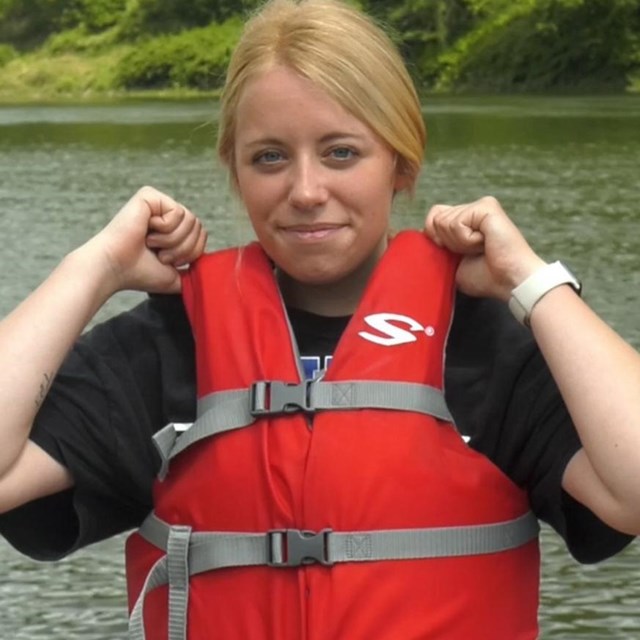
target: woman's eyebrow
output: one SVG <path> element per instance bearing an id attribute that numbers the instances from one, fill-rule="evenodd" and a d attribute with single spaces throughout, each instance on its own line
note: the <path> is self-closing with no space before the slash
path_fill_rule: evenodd
<path id="1" fill-rule="evenodd" d="M 240 146 L 247 148 L 253 147 L 274 145 L 276 146 L 284 144 L 280 139 L 272 137 L 266 137 L 264 138 L 260 138 L 249 140 Z"/>
<path id="2" fill-rule="evenodd" d="M 337 131 L 333 132 L 330 132 L 322 136 L 317 142 L 324 144 L 339 140 L 354 140 L 360 142 L 364 141 L 364 136 L 353 132 L 346 132 Z M 285 140 L 275 137 L 268 136 L 249 140 L 243 143 L 241 146 L 247 148 L 273 145 L 277 146 L 286 144 Z"/>
<path id="3" fill-rule="evenodd" d="M 365 137 L 357 133 L 349 132 L 337 132 L 332 132 L 325 135 L 320 138 L 320 142 L 323 143 L 331 142 L 337 140 L 341 140 L 350 139 L 358 141 L 363 141 Z"/>

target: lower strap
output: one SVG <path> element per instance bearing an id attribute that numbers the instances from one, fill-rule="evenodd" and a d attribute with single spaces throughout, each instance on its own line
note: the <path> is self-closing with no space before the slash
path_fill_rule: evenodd
<path id="1" fill-rule="evenodd" d="M 145 597 L 152 589 L 170 583 L 169 619 L 171 627 L 171 640 L 186 640 L 186 615 L 188 604 L 188 586 L 184 584 L 186 577 L 217 569 L 248 566 L 295 567 L 316 563 L 331 567 L 334 563 L 421 559 L 468 556 L 503 552 L 518 548 L 536 538 L 539 532 L 539 523 L 531 511 L 512 520 L 488 524 L 436 528 L 338 532 L 326 529 L 317 532 L 294 529 L 277 529 L 262 533 L 234 532 L 193 532 L 187 527 L 170 525 L 151 513 L 143 523 L 138 533 L 150 543 L 167 553 L 151 569 L 131 614 L 129 627 L 131 640 L 144 640 L 143 609 Z"/>

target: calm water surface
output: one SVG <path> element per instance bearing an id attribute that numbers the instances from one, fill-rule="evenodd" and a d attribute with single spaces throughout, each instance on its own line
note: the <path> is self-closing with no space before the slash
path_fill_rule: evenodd
<path id="1" fill-rule="evenodd" d="M 582 277 L 589 302 L 636 347 L 640 347 L 640 99 L 634 98 L 536 98 L 429 99 L 426 110 L 429 138 L 425 171 L 414 202 L 398 202 L 395 226 L 420 226 L 423 213 L 432 203 L 467 201 L 488 193 L 497 196 L 527 234 L 533 244 L 546 259 L 564 258 Z M 103 105 L 0 107 L 0 216 L 3 250 L 0 256 L 0 313 L 4 315 L 41 281 L 63 255 L 99 230 L 134 190 L 149 183 L 172 194 L 206 218 L 211 249 L 248 239 L 250 233 L 213 157 L 215 105 L 205 101 L 107 104 Z M 122 561 L 122 537 L 95 546 L 53 566 L 26 561 L 0 539 L 0 640 L 117 640 L 126 638 L 124 571 Z M 542 624 L 543 638 L 640 639 L 640 546 L 637 542 L 617 557 L 598 566 L 577 566 L 553 531 L 543 530 Z M 99 320 L 138 301 L 138 294 L 120 294 L 99 313 Z"/>

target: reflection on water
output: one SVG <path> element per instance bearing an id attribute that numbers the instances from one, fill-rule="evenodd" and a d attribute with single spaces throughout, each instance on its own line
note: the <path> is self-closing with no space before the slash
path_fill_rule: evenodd
<path id="1" fill-rule="evenodd" d="M 394 226 L 420 226 L 423 212 L 434 202 L 461 202 L 488 193 L 498 196 L 545 258 L 564 258 L 582 277 L 589 302 L 636 346 L 640 347 L 640 221 L 637 175 L 640 164 L 640 100 L 632 98 L 433 98 L 426 100 L 429 141 L 426 168 L 414 202 L 399 202 Z M 87 106 L 0 107 L 0 192 L 3 250 L 0 256 L 0 313 L 5 314 L 50 271 L 60 257 L 99 230 L 135 189 L 147 182 L 174 195 L 207 219 L 211 249 L 248 238 L 248 229 L 227 186 L 226 178 L 215 166 L 213 149 L 215 108 L 207 101 L 108 104 Z M 54 566 L 26 561 L 0 540 L 0 562 L 5 569 L 0 584 L 0 640 L 118 640 L 126 636 L 122 537 L 82 552 Z M 544 638 L 570 640 L 577 638 L 619 639 L 640 638 L 640 546 L 636 543 L 614 559 L 590 568 L 572 562 L 556 535 L 545 529 L 541 618 Z M 129 306 L 139 294 L 120 294 L 100 313 L 100 318 Z"/>

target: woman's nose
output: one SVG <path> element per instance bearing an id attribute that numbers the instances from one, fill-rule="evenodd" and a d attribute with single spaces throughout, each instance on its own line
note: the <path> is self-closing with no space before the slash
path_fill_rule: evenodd
<path id="1" fill-rule="evenodd" d="M 328 197 L 328 193 L 324 168 L 312 160 L 308 159 L 300 159 L 296 164 L 292 173 L 292 178 L 289 195 L 289 203 L 294 207 L 301 210 L 309 210 L 325 203 Z"/>

